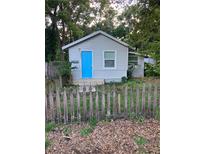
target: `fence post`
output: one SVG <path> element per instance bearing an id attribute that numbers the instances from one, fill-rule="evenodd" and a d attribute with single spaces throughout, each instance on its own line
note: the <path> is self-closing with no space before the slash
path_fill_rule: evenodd
<path id="1" fill-rule="evenodd" d="M 127 118 L 128 111 L 127 107 L 128 99 L 128 86 L 126 84 L 125 89 L 125 98 L 124 96 L 125 100 L 124 99 L 125 102 L 125 115 Z"/>
<path id="2" fill-rule="evenodd" d="M 131 101 L 130 104 L 130 111 L 132 114 L 134 110 L 133 109 L 134 105 L 133 98 L 133 87 L 131 85 L 130 90 L 130 98 L 131 96 L 130 101 Z"/>
<path id="3" fill-rule="evenodd" d="M 107 95 L 107 117 L 110 117 L 110 90 L 109 88 Z"/>
<path id="4" fill-rule="evenodd" d="M 60 88 L 62 88 L 62 76 L 59 76 L 59 80 Z"/>
<path id="5" fill-rule="evenodd" d="M 64 101 L 63 99 L 64 103 L 64 123 L 65 125 L 68 121 L 67 117 L 68 119 L 67 110 L 67 98 L 66 89 L 64 86 Z"/>
<path id="6" fill-rule="evenodd" d="M 157 87 L 158 89 L 157 84 L 155 84 L 154 89 L 154 98 L 153 111 L 153 115 L 154 115 L 156 111 L 157 99 Z"/>
<path id="7" fill-rule="evenodd" d="M 139 86 L 137 84 L 136 89 L 136 114 L 138 114 L 139 110 L 139 95 L 140 97 L 139 92 Z"/>
<path id="8" fill-rule="evenodd" d="M 152 88 L 152 84 L 150 82 L 148 89 L 148 112 L 150 115 L 151 111 L 151 96 Z"/>
<path id="9" fill-rule="evenodd" d="M 80 104 L 80 96 L 79 89 L 77 89 L 77 116 L 79 121 L 81 121 L 81 117 Z"/>
<path id="10" fill-rule="evenodd" d="M 103 117 L 105 113 L 105 87 L 103 85 L 102 90 L 102 112 L 101 117 Z"/>
<path id="11" fill-rule="evenodd" d="M 47 94 L 45 92 L 45 118 L 47 122 L 48 120 L 48 105 L 47 98 Z"/>
<path id="12" fill-rule="evenodd" d="M 121 111 L 121 102 L 120 97 L 121 99 L 120 93 L 118 93 L 118 112 L 120 115 Z"/>
<path id="13" fill-rule="evenodd" d="M 93 116 L 93 103 L 92 92 L 92 88 L 90 84 L 89 88 L 90 98 L 90 116 L 89 114 L 90 118 Z"/>
<path id="14" fill-rule="evenodd" d="M 116 111 L 117 107 L 116 106 L 116 89 L 114 85 L 113 92 L 113 111 L 112 109 L 113 113 L 113 117 L 115 117 L 117 112 Z"/>
<path id="15" fill-rule="evenodd" d="M 71 122 L 73 122 L 74 118 L 74 104 L 73 93 L 73 89 L 71 89 L 70 92 L 70 110 Z"/>
<path id="16" fill-rule="evenodd" d="M 53 95 L 52 91 L 49 91 L 49 96 L 50 110 L 50 116 L 52 121 L 56 121 L 53 119 L 55 118 L 54 115 L 54 108 Z"/>
<path id="17" fill-rule="evenodd" d="M 98 98 L 99 100 L 98 95 L 98 88 L 96 86 L 96 101 L 95 99 L 96 105 L 96 119 L 99 120 L 99 116 L 98 107 L 99 109 L 98 102 Z"/>
<path id="18" fill-rule="evenodd" d="M 142 111 L 144 114 L 145 108 L 145 84 L 143 84 L 142 93 Z"/>
<path id="19" fill-rule="evenodd" d="M 87 118 L 87 108 L 86 95 L 86 88 L 84 84 L 83 89 L 83 116 L 85 121 Z"/>
<path id="20" fill-rule="evenodd" d="M 59 92 L 59 88 L 56 88 L 56 98 L 57 110 L 57 114 L 58 124 L 61 120 L 61 105 Z"/>

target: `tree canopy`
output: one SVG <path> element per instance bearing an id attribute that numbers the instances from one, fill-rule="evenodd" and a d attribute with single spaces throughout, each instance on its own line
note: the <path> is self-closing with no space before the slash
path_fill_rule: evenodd
<path id="1" fill-rule="evenodd" d="M 45 0 L 45 27 L 46 41 L 45 39 L 46 47 L 46 61 L 50 61 L 55 60 L 56 56 L 63 45 L 67 44 L 80 38 L 97 30 L 102 30 L 126 42 L 136 48 L 135 52 L 139 52 L 144 55 L 151 57 L 157 60 L 157 64 L 159 65 L 160 55 L 160 0 L 128 0 L 126 1 L 120 0 L 56 0 Z"/>

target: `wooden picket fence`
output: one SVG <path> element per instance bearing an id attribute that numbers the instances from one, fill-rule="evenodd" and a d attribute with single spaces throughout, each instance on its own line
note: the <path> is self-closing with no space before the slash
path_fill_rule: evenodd
<path id="1" fill-rule="evenodd" d="M 83 92 L 81 87 L 71 87 L 50 89 L 46 90 L 45 105 L 46 112 L 45 110 L 46 121 L 48 122 L 52 121 L 58 123 L 68 123 L 76 121 L 85 121 L 89 119 L 95 117 L 98 121 L 107 118 L 127 118 L 131 116 L 141 115 L 150 116 L 155 116 L 158 111 L 159 113 L 160 92 L 160 88 L 159 84 L 142 84 L 130 85 L 124 84 L 123 86 L 113 85 L 106 85 L 94 87 L 89 88 L 83 87 Z"/>

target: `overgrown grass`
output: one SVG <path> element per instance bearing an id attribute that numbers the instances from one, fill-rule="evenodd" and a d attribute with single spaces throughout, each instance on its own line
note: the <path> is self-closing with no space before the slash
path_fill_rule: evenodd
<path id="1" fill-rule="evenodd" d="M 91 132 L 92 134 L 93 128 L 89 127 L 87 127 L 80 130 L 80 135 L 84 137 L 89 135 Z"/>
<path id="2" fill-rule="evenodd" d="M 144 138 L 140 136 L 136 136 L 135 135 L 134 140 L 137 145 L 143 145 L 147 143 L 147 140 Z"/>
<path id="3" fill-rule="evenodd" d="M 55 128 L 56 126 L 57 125 L 53 122 L 48 122 L 50 123 L 46 123 L 45 126 L 45 132 L 49 132 Z"/>
<path id="4" fill-rule="evenodd" d="M 88 134 L 92 133 L 95 128 L 97 124 L 97 119 L 95 117 L 91 117 L 89 121 L 89 126 L 80 130 L 80 135 L 84 137 L 90 135 Z"/>
<path id="5" fill-rule="evenodd" d="M 51 142 L 46 136 L 45 141 L 45 149 L 47 149 L 51 144 Z"/>
<path id="6" fill-rule="evenodd" d="M 71 129 L 67 127 L 63 128 L 63 133 L 66 137 L 67 136 L 71 133 Z"/>

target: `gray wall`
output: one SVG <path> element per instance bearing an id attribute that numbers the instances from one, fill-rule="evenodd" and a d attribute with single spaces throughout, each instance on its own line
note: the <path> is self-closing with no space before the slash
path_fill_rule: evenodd
<path id="1" fill-rule="evenodd" d="M 144 77 L 144 57 L 142 57 L 138 56 L 138 64 L 134 70 L 132 74 L 133 77 Z"/>
<path id="2" fill-rule="evenodd" d="M 127 78 L 128 60 L 128 48 L 120 44 L 105 36 L 100 34 L 88 40 L 74 46 L 69 49 L 69 61 L 79 61 L 79 63 L 77 64 L 73 64 L 73 66 L 77 66 L 79 68 L 72 71 L 73 79 L 73 80 L 77 80 L 82 78 L 81 65 L 81 51 L 91 50 L 93 53 L 93 75 L 92 73 L 93 78 L 98 79 L 104 79 L 107 81 L 121 81 L 121 77 L 126 76 Z M 103 66 L 104 65 L 103 60 L 103 51 L 105 50 L 115 50 L 116 52 L 116 68 L 114 69 L 104 69 Z"/>

